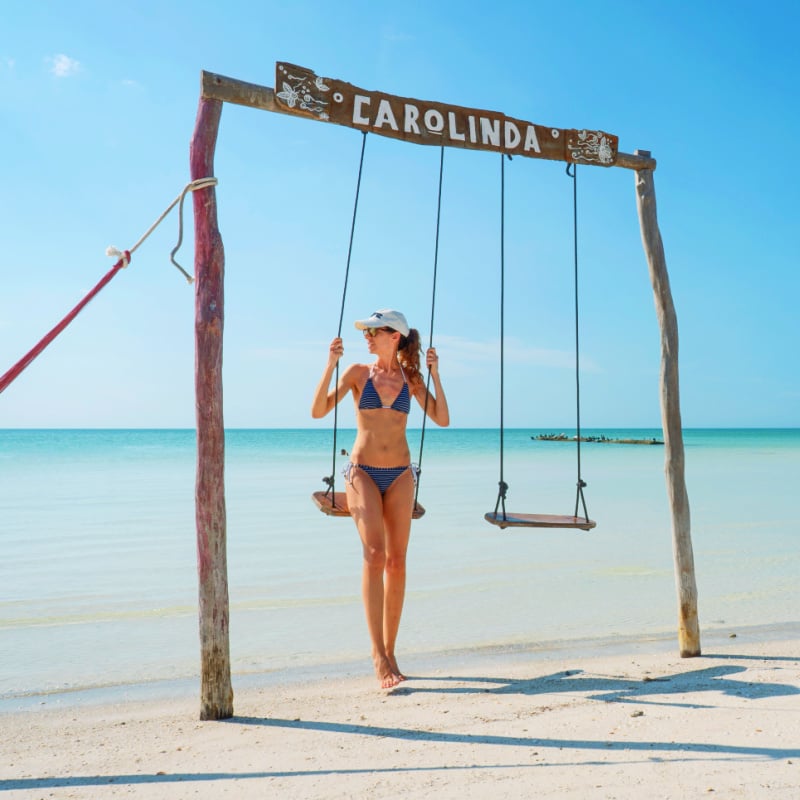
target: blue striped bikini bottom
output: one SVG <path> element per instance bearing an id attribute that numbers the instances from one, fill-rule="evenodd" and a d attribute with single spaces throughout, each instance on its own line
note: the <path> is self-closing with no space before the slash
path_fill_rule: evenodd
<path id="1" fill-rule="evenodd" d="M 357 468 L 366 473 L 374 481 L 382 496 L 399 476 L 410 469 L 415 483 L 416 484 L 418 470 L 417 466 L 412 464 L 398 467 L 379 467 L 348 462 L 343 471 L 346 482 L 353 484 L 351 474 L 353 469 Z"/>

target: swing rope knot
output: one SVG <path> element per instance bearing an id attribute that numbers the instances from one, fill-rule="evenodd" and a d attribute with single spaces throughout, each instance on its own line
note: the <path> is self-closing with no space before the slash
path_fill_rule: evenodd
<path id="1" fill-rule="evenodd" d="M 117 258 L 121 268 L 127 268 L 131 260 L 131 252 L 127 250 L 121 251 L 112 245 L 106 248 L 106 255 L 110 257 Z"/>
<path id="2" fill-rule="evenodd" d="M 334 472 L 329 476 L 323 476 L 322 481 L 328 486 L 323 495 L 324 499 L 330 497 L 331 509 L 337 509 L 336 500 L 335 483 Z"/>
<path id="3" fill-rule="evenodd" d="M 501 479 L 498 484 L 499 488 L 498 495 L 495 507 L 494 514 L 496 519 L 498 515 L 498 511 L 502 504 L 502 519 L 506 521 L 506 513 L 505 502 L 507 491 L 509 487 L 505 481 Z"/>

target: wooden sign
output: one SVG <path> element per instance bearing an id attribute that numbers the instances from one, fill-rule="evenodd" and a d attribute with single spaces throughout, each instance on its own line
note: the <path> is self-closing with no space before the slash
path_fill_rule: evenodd
<path id="1" fill-rule="evenodd" d="M 336 79 L 319 77 L 306 68 L 278 61 L 276 65 L 275 102 L 281 111 L 424 145 L 441 145 L 576 163 L 614 166 L 618 151 L 618 137 L 601 131 L 552 128 L 508 117 L 504 114 L 400 97 L 362 89 Z"/>

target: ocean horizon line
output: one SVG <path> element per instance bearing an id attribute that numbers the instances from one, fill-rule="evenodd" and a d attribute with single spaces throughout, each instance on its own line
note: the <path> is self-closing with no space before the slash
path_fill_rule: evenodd
<path id="1" fill-rule="evenodd" d="M 137 431 L 147 432 L 158 431 L 174 432 L 179 431 L 195 431 L 197 427 L 189 426 L 100 426 L 96 427 L 76 426 L 14 426 L 0 428 L 0 432 L 49 431 L 70 431 L 74 432 L 89 431 L 118 431 L 122 432 Z M 721 431 L 800 431 L 800 426 L 784 425 L 767 426 L 747 425 L 743 426 L 684 426 L 682 432 Z M 324 432 L 332 430 L 332 427 L 293 425 L 285 426 L 225 426 L 224 431 L 315 431 Z M 606 430 L 621 431 L 664 431 L 661 425 L 642 426 L 595 425 L 581 427 L 581 432 Z M 577 432 L 576 426 L 532 426 L 504 426 L 505 431 L 562 431 Z M 500 426 L 451 426 L 447 428 L 426 427 L 426 432 L 445 433 L 449 431 L 500 431 Z M 337 429 L 341 431 L 355 431 L 356 427 L 344 426 Z M 422 426 L 409 426 L 408 431 L 420 431 Z"/>

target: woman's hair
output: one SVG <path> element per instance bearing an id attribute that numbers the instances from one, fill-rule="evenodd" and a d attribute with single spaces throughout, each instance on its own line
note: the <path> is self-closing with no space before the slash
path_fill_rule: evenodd
<path id="1" fill-rule="evenodd" d="M 420 373 L 420 357 L 421 349 L 420 336 L 417 329 L 410 328 L 408 336 L 401 336 L 398 347 L 398 351 L 397 358 L 406 372 L 410 382 L 415 382 L 422 379 Z"/>

